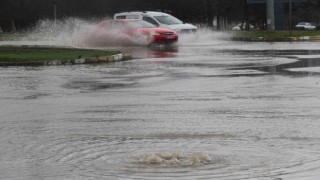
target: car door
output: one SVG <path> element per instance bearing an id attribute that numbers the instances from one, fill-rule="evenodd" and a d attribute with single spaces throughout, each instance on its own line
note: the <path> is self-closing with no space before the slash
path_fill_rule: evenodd
<path id="1" fill-rule="evenodd" d="M 150 17 L 146 16 L 143 16 L 143 20 L 152 24 L 158 27 L 159 27 L 159 25 L 155 20 Z"/>

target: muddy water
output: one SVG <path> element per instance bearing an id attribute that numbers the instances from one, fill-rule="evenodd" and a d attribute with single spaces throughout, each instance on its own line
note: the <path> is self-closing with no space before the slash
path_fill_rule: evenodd
<path id="1" fill-rule="evenodd" d="M 300 179 L 318 179 L 320 175 L 320 122 L 320 97 L 319 93 L 320 85 L 320 49 L 318 43 L 238 43 L 218 40 L 210 42 L 192 41 L 192 37 L 187 37 L 177 48 L 154 51 L 143 47 L 122 48 L 126 53 L 130 53 L 139 59 L 111 64 L 44 67 L 12 67 L 0 68 L 0 179 L 166 179 Z"/>

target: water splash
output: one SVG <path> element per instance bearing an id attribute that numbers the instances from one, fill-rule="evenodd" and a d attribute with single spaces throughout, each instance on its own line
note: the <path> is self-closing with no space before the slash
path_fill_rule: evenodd
<path id="1" fill-rule="evenodd" d="M 90 20 L 86 20 L 77 18 L 70 17 L 61 20 L 55 21 L 47 19 L 39 20 L 34 27 L 28 29 L 28 36 L 22 40 L 31 41 L 45 41 L 52 45 L 69 46 L 74 46 L 76 41 L 85 36 L 89 30 L 93 28 L 97 24 L 98 20 L 94 19 Z"/>
<path id="2" fill-rule="evenodd" d="M 138 32 L 138 33 L 132 36 L 118 30 L 115 30 L 107 31 L 96 29 L 94 29 L 88 33 L 83 35 L 83 36 L 76 37 L 77 39 L 75 40 L 81 40 L 75 42 L 76 45 L 83 46 L 100 46 L 98 47 L 119 46 L 123 47 L 132 46 L 147 46 L 150 42 L 150 41 L 146 35 L 143 35 Z"/>
<path id="3" fill-rule="evenodd" d="M 46 42 L 50 45 L 67 46 L 92 47 L 125 46 L 145 46 L 149 44 L 149 40 L 144 36 L 138 34 L 133 37 L 125 33 L 117 31 L 108 31 L 108 32 L 95 29 L 97 25 L 102 19 L 91 19 L 89 20 L 70 17 L 61 20 L 55 21 L 47 19 L 39 20 L 34 27 L 27 30 L 27 35 L 22 41 L 39 41 Z"/>
<path id="4" fill-rule="evenodd" d="M 179 37 L 179 45 L 189 45 L 187 46 L 194 45 L 200 46 L 217 45 L 227 42 L 226 39 L 227 41 L 230 37 L 229 33 L 213 31 L 207 28 L 201 28 L 195 33 L 185 34 L 181 34 Z"/>
<path id="5" fill-rule="evenodd" d="M 44 19 L 40 20 L 31 28 L 27 29 L 27 36 L 21 40 L 23 41 L 32 42 L 46 42 L 41 44 L 64 46 L 93 47 L 128 46 L 145 46 L 150 43 L 147 39 L 142 36 L 137 35 L 134 37 L 128 36 L 127 34 L 119 32 L 108 32 L 108 33 L 96 31 L 95 29 L 96 25 L 103 19 L 83 19 L 71 17 L 70 17 L 56 21 L 49 19 Z M 178 45 L 211 45 L 218 44 L 225 40 L 229 36 L 222 32 L 215 32 L 210 30 L 206 28 L 200 28 L 197 33 L 183 34 L 179 34 L 179 40 Z"/>

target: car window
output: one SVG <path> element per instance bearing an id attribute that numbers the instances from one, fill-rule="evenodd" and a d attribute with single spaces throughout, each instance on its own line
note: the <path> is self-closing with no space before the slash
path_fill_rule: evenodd
<path id="1" fill-rule="evenodd" d="M 115 21 L 109 21 L 107 22 L 103 24 L 102 24 L 101 28 L 107 30 L 117 29 L 121 29 L 124 28 L 124 24 L 123 22 Z"/>
<path id="2" fill-rule="evenodd" d="M 140 20 L 136 20 L 138 21 L 131 21 L 127 23 L 128 27 L 141 28 L 152 28 L 156 27 L 156 26 L 148 22 Z"/>
<path id="3" fill-rule="evenodd" d="M 127 15 L 126 18 L 129 19 L 139 19 L 141 17 L 138 15 Z"/>
<path id="4" fill-rule="evenodd" d="M 116 19 L 126 19 L 126 16 L 124 15 L 120 15 L 122 16 L 116 16 Z"/>
<path id="5" fill-rule="evenodd" d="M 148 22 L 156 26 L 160 26 L 159 25 L 156 21 L 149 17 L 145 17 L 144 15 L 143 20 Z"/>
<path id="6" fill-rule="evenodd" d="M 183 22 L 178 19 L 172 16 L 162 15 L 164 16 L 154 16 L 155 20 L 156 18 L 160 23 L 168 25 L 179 24 L 183 24 L 181 23 Z"/>

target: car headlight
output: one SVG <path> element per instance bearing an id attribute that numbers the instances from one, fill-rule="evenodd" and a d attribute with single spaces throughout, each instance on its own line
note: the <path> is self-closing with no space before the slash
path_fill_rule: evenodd
<path id="1" fill-rule="evenodd" d="M 183 30 L 174 28 L 172 30 L 176 32 L 177 33 L 179 33 Z"/>
<path id="2" fill-rule="evenodd" d="M 150 35 L 155 36 L 155 35 L 159 35 L 161 34 L 155 31 L 152 31 L 150 34 Z"/>

